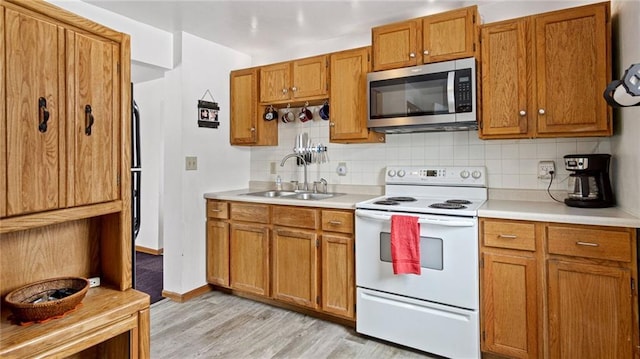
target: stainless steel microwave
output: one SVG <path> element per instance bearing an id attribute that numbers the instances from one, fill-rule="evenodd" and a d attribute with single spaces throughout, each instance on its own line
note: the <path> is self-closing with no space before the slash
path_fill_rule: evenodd
<path id="1" fill-rule="evenodd" d="M 370 73 L 367 74 L 368 118 L 368 127 L 377 132 L 392 133 L 473 130 L 477 129 L 476 106 L 476 62 L 474 58 L 463 59 Z"/>

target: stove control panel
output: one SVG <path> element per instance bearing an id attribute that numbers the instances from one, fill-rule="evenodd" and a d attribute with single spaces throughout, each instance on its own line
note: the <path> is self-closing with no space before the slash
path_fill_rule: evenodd
<path id="1" fill-rule="evenodd" d="M 486 168 L 482 166 L 467 166 L 463 167 L 457 166 L 435 166 L 431 167 L 401 166 L 387 166 L 385 176 L 386 184 L 428 185 L 451 186 L 487 187 L 487 183 Z"/>

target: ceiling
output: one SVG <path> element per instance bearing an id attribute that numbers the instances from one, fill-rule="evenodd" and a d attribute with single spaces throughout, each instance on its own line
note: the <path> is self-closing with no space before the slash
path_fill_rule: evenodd
<path id="1" fill-rule="evenodd" d="M 335 0 L 261 1 L 227 0 L 174 1 L 140 0 L 127 1 L 121 0 L 83 0 L 88 3 L 169 32 L 184 31 L 255 57 L 283 46 L 311 46 L 315 43 L 343 37 L 356 33 L 367 33 L 374 26 L 440 12 L 477 3 L 477 1 L 430 0 L 413 1 L 407 0 Z"/>

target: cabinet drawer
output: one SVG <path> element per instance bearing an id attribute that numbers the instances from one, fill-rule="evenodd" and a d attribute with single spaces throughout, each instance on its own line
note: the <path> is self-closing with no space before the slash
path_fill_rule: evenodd
<path id="1" fill-rule="evenodd" d="M 255 223 L 269 223 L 269 205 L 263 204 L 235 203 L 231 203 L 231 220 L 247 221 Z"/>
<path id="2" fill-rule="evenodd" d="M 344 233 L 353 233 L 354 224 L 353 223 L 353 212 L 336 211 L 326 210 L 322 210 L 321 214 L 322 216 L 322 230 L 327 231 L 339 232 Z"/>
<path id="3" fill-rule="evenodd" d="M 277 206 L 273 206 L 273 223 L 284 226 L 302 228 L 317 229 L 319 224 L 319 215 L 318 210 L 301 207 Z"/>
<path id="4" fill-rule="evenodd" d="M 532 223 L 508 221 L 485 220 L 483 227 L 483 242 L 485 246 L 520 250 L 535 251 L 535 225 Z"/>
<path id="5" fill-rule="evenodd" d="M 557 254 L 627 262 L 631 262 L 631 236 L 629 232 L 623 231 L 615 231 L 603 229 L 582 228 L 562 226 L 547 226 L 548 250 L 549 254 Z"/>
<path id="6" fill-rule="evenodd" d="M 227 202 L 211 200 L 207 200 L 207 218 L 228 219 L 229 217 L 228 208 L 228 204 Z"/>

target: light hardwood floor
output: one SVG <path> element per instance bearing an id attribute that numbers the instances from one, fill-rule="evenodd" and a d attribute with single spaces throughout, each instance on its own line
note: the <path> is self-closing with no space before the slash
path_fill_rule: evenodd
<path id="1" fill-rule="evenodd" d="M 437 358 L 423 353 L 356 334 L 353 329 L 283 309 L 219 292 L 213 291 L 183 303 L 179 303 L 166 299 L 151 305 L 151 359 L 172 358 L 330 358 Z"/>

